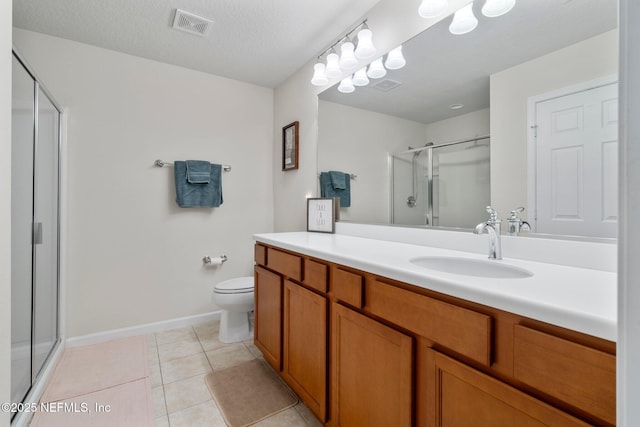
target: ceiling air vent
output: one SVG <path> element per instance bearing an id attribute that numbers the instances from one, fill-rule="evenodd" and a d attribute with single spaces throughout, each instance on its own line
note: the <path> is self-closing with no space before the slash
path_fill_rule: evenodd
<path id="1" fill-rule="evenodd" d="M 201 17 L 184 11 L 179 9 L 176 10 L 172 28 L 200 36 L 206 36 L 211 28 L 213 21 Z"/>
<path id="2" fill-rule="evenodd" d="M 401 85 L 403 83 L 389 79 L 384 79 L 377 83 L 371 86 L 371 87 L 381 91 L 389 91 Z"/>

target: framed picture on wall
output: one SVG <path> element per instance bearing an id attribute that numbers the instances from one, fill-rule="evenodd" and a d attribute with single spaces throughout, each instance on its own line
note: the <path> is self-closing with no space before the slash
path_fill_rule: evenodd
<path id="1" fill-rule="evenodd" d="M 282 157 L 283 161 L 282 166 L 283 171 L 298 169 L 299 135 L 299 122 L 296 121 L 284 127 L 283 128 L 283 153 Z"/>
<path id="2" fill-rule="evenodd" d="M 309 198 L 307 201 L 307 231 L 315 232 L 335 233 L 335 208 L 336 198 Z"/>

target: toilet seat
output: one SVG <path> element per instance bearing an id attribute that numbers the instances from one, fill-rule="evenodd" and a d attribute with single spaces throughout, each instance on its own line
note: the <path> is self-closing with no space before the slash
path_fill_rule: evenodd
<path id="1" fill-rule="evenodd" d="M 249 293 L 254 292 L 254 279 L 253 275 L 248 277 L 243 277 L 227 280 L 222 282 L 218 284 L 214 287 L 214 292 L 220 294 L 236 294 Z"/>

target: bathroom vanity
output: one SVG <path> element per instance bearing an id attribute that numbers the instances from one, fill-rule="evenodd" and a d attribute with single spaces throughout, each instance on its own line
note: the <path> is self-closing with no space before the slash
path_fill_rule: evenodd
<path id="1" fill-rule="evenodd" d="M 490 266 L 461 274 L 422 266 L 414 260 L 429 258 L 463 259 L 462 263 L 488 263 L 482 255 L 445 249 L 335 234 L 304 233 L 279 233 L 255 235 L 255 343 L 265 358 L 326 426 L 543 426 L 615 425 L 616 398 L 615 321 L 615 273 L 521 260 L 500 260 L 510 270 L 525 272 L 523 276 L 503 277 Z"/>

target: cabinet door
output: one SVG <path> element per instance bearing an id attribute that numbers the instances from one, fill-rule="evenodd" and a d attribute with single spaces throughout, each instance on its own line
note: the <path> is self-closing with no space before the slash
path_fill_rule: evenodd
<path id="1" fill-rule="evenodd" d="M 327 299 L 288 280 L 284 283 L 284 315 L 283 376 L 287 382 L 320 420 L 324 422 L 326 418 L 327 350 Z"/>
<path id="2" fill-rule="evenodd" d="M 333 303 L 332 308 L 332 421 L 335 426 L 346 427 L 403 427 L 412 425 L 413 342 L 412 338 L 343 306 Z"/>
<path id="3" fill-rule="evenodd" d="M 265 359 L 276 371 L 280 371 L 282 367 L 281 349 L 282 347 L 282 279 L 279 275 L 269 271 L 261 267 L 255 266 L 255 306 L 254 329 L 254 340 L 255 344 L 263 353 Z"/>
<path id="4" fill-rule="evenodd" d="M 481 373 L 463 364 L 434 351 L 430 351 L 426 358 L 434 365 L 431 384 L 435 387 L 435 397 L 429 405 L 432 415 L 430 424 L 449 427 L 465 427 L 469 426 L 480 427 L 513 426 L 524 427 L 561 426 L 573 427 L 589 425 L 514 388 Z"/>

